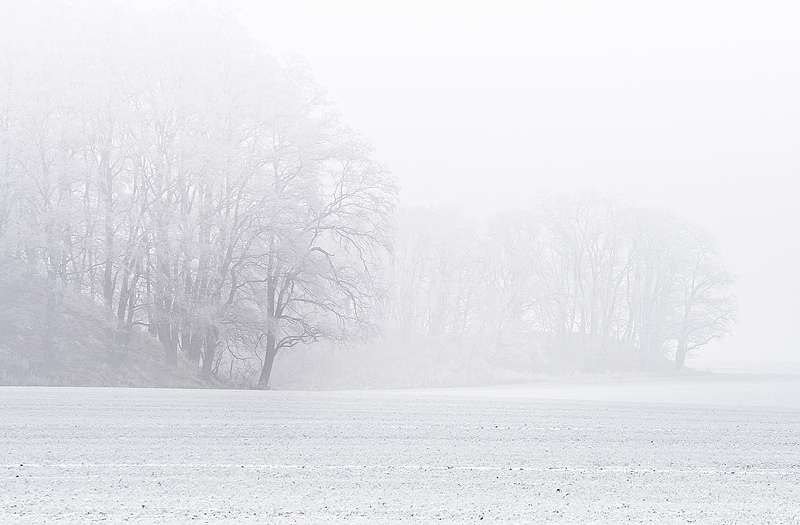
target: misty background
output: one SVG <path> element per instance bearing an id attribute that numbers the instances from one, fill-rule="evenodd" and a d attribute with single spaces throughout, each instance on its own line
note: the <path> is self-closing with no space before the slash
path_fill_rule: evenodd
<path id="1" fill-rule="evenodd" d="M 274 53 L 297 53 L 309 62 L 316 78 L 339 107 L 343 120 L 365 134 L 375 146 L 377 159 L 388 164 L 401 183 L 401 201 L 407 204 L 457 202 L 476 214 L 524 203 L 542 189 L 606 191 L 673 211 L 710 229 L 719 239 L 724 260 L 738 277 L 739 321 L 731 337 L 701 350 L 701 360 L 798 360 L 796 321 L 800 316 L 800 250 L 798 240 L 800 181 L 800 5 L 790 1 L 735 3 L 716 1 L 687 2 L 488 1 L 257 1 L 239 0 L 241 22 Z"/>
<path id="2" fill-rule="evenodd" d="M 710 4 L 644 8 L 635 4 L 439 2 L 435 3 L 300 2 L 283 5 L 240 0 L 224 2 L 11 2 L 4 25 L 2 76 L 0 273 L 2 381 L 71 383 L 88 369 L 95 375 L 87 384 L 108 384 L 131 375 L 155 385 L 226 379 L 240 386 L 331 387 L 331 377 L 348 377 L 361 387 L 520 382 L 548 374 L 668 373 L 696 355 L 713 360 L 797 361 L 792 325 L 798 310 L 795 194 L 798 70 L 791 9 L 780 6 L 755 13 Z"/>

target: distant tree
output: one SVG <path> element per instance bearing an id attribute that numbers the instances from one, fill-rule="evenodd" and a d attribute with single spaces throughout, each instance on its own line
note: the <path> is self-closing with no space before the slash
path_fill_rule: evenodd
<path id="1" fill-rule="evenodd" d="M 619 341 L 624 320 L 624 287 L 631 268 L 631 254 L 626 243 L 630 229 L 631 206 L 619 198 L 587 192 L 573 195 L 562 194 L 544 196 L 534 203 L 535 214 L 541 217 L 543 228 L 542 288 L 544 292 L 538 310 L 542 317 L 543 329 L 554 337 L 561 352 L 573 355 L 569 359 L 583 362 L 583 366 L 592 368 L 594 361 Z"/>
<path id="2" fill-rule="evenodd" d="M 682 228 L 682 236 L 686 238 L 686 242 L 681 251 L 680 266 L 675 276 L 674 335 L 676 340 L 675 363 L 677 369 L 683 368 L 686 358 L 696 350 L 712 341 L 721 339 L 730 332 L 737 319 L 738 303 L 732 292 L 735 281 L 733 274 L 724 266 L 714 239 L 705 229 L 686 223 Z"/>
<path id="3" fill-rule="evenodd" d="M 545 246 L 543 236 L 543 228 L 539 216 L 527 210 L 507 210 L 493 214 L 487 221 L 484 246 L 488 253 L 486 278 L 485 282 L 488 288 L 482 295 L 487 312 L 486 316 L 494 331 L 496 340 L 500 340 L 506 332 L 527 325 L 540 329 L 546 324 L 538 317 L 542 311 L 545 292 L 544 288 L 543 263 Z"/>
<path id="4" fill-rule="evenodd" d="M 628 344 L 638 348 L 645 359 L 663 356 L 672 337 L 671 327 L 674 316 L 674 290 L 678 268 L 680 264 L 680 247 L 682 240 L 678 234 L 678 219 L 672 214 L 664 211 L 645 208 L 631 209 L 629 228 L 626 236 L 628 269 L 624 277 L 624 299 L 622 313 L 623 326 L 620 337 Z"/>
<path id="5" fill-rule="evenodd" d="M 419 206 L 401 208 L 398 214 L 394 259 L 392 263 L 392 294 L 388 309 L 389 319 L 400 331 L 406 342 L 412 332 L 442 339 L 442 344 L 460 344 L 460 339 L 474 331 L 474 326 L 484 324 L 483 314 L 487 309 L 481 285 L 487 278 L 487 262 L 491 255 L 480 235 L 478 222 L 465 214 L 460 207 L 453 205 L 435 208 Z"/>
<path id="6" fill-rule="evenodd" d="M 549 194 L 536 199 L 524 210 L 505 210 L 465 229 L 466 220 L 445 207 L 407 210 L 399 215 L 399 234 L 393 274 L 393 299 L 390 320 L 406 334 L 413 332 L 434 334 L 442 341 L 457 344 L 465 358 L 473 354 L 469 342 L 479 341 L 485 359 L 501 348 L 513 348 L 515 353 L 542 353 L 539 363 L 560 370 L 595 371 L 620 367 L 642 367 L 671 356 L 681 368 L 687 354 L 730 332 L 735 321 L 736 301 L 732 294 L 733 278 L 725 268 L 710 235 L 670 213 L 634 205 L 618 197 L 585 192 L 577 194 Z"/>

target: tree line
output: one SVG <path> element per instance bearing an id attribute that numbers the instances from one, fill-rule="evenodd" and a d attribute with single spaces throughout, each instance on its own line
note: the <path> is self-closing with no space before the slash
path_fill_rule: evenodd
<path id="1" fill-rule="evenodd" d="M 37 274 L 47 281 L 42 347 L 45 360 L 51 360 L 57 336 L 56 321 L 67 289 L 91 296 L 115 321 L 113 342 L 124 347 L 134 327 L 143 327 L 163 344 L 167 364 L 177 366 L 179 351 L 211 376 L 223 349 L 233 355 L 245 348 L 263 361 L 259 385 L 266 386 L 278 350 L 322 338 L 339 339 L 370 329 L 375 317 L 378 265 L 390 241 L 389 220 L 396 202 L 397 186 L 384 167 L 373 161 L 368 143 L 340 123 L 334 109 L 303 63 L 293 59 L 277 60 L 243 37 L 228 12 L 208 13 L 188 4 L 152 17 L 110 7 L 89 11 L 68 2 L 47 10 L 21 9 L 7 13 L 0 72 L 2 79 L 0 114 L 1 237 L 3 263 Z"/>
<path id="2" fill-rule="evenodd" d="M 534 353 L 539 367 L 568 371 L 597 371 L 669 357 L 680 369 L 693 351 L 728 334 L 736 321 L 737 301 L 732 292 L 735 279 L 722 260 L 717 243 L 708 230 L 665 211 L 638 206 L 619 197 L 588 192 L 575 194 L 552 194 L 535 199 L 525 208 L 498 212 L 479 220 L 454 207 L 400 209 L 388 318 L 404 338 L 415 333 L 427 333 L 465 350 L 492 353 L 508 348 Z"/>
<path id="3" fill-rule="evenodd" d="M 321 340 L 359 341 L 384 329 L 445 337 L 463 344 L 525 334 L 546 335 L 550 358 L 579 362 L 587 369 L 610 349 L 633 348 L 645 355 L 673 353 L 679 366 L 690 351 L 728 332 L 736 316 L 731 277 L 708 233 L 667 214 L 630 205 L 619 199 L 582 195 L 537 200 L 528 209 L 499 213 L 481 224 L 447 208 L 396 210 L 399 189 L 393 176 L 374 159 L 368 142 L 340 122 L 336 110 L 300 59 L 272 57 L 244 35 L 225 8 L 212 11 L 186 3 L 151 16 L 116 7 L 80 8 L 77 3 L 61 2 L 38 8 L 13 3 L 0 24 L 0 264 L 7 275 L 44 282 L 40 354 L 50 363 L 58 349 L 58 320 L 67 292 L 90 298 L 105 311 L 109 346 L 125 350 L 133 330 L 146 330 L 162 344 L 166 365 L 177 366 L 180 355 L 201 367 L 206 378 L 217 374 L 220 367 L 258 360 L 258 386 L 267 387 L 275 357 L 283 349 Z"/>

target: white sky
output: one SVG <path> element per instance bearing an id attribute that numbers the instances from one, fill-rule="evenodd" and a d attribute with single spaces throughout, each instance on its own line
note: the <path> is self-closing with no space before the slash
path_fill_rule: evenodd
<path id="1" fill-rule="evenodd" d="M 702 354 L 707 358 L 800 360 L 796 328 L 800 322 L 800 182 L 800 2 L 714 2 L 429 0 L 425 1 L 238 0 L 244 25 L 273 52 L 298 54 L 310 63 L 316 77 L 340 108 L 343 120 L 366 135 L 376 147 L 376 157 L 390 167 L 403 185 L 401 199 L 408 203 L 459 202 L 478 212 L 523 203 L 540 188 L 610 190 L 644 203 L 666 207 L 706 225 L 719 236 L 727 262 L 739 276 L 741 321 L 731 340 Z"/>

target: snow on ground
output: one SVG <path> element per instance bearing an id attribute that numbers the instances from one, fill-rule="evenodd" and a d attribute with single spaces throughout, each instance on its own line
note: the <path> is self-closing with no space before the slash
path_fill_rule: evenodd
<path id="1" fill-rule="evenodd" d="M 734 361 L 714 359 L 696 358 L 692 358 L 689 362 L 689 366 L 697 370 L 707 370 L 715 373 L 724 374 L 785 374 L 800 375 L 800 361 Z"/>
<path id="2" fill-rule="evenodd" d="M 746 373 L 702 375 L 670 376 L 647 378 L 577 378 L 570 380 L 557 380 L 528 384 L 473 388 L 426 389 L 418 392 L 436 395 L 494 397 L 518 397 L 522 398 L 630 403 L 712 405 L 790 408 L 800 409 L 800 375 L 763 374 Z"/>
<path id="3" fill-rule="evenodd" d="M 461 523 L 494 522 L 523 523 L 800 523 L 800 377 L 701 376 L 657 381 L 581 381 L 505 387 L 414 391 L 308 392 L 128 389 L 0 388 L 0 523 L 164 522 L 169 523 Z"/>

